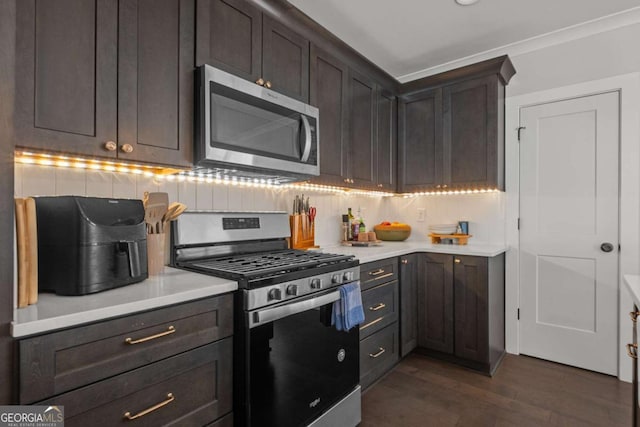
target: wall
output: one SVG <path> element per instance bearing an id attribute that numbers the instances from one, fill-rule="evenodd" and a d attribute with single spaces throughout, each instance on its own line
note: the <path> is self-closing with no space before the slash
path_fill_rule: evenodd
<path id="1" fill-rule="evenodd" d="M 142 198 L 144 191 L 163 191 L 168 193 L 170 200 L 185 203 L 189 209 L 206 210 L 290 210 L 294 195 L 303 192 L 291 189 L 251 188 L 211 183 L 169 180 L 136 175 L 41 166 L 18 164 L 15 171 L 15 197 L 42 195 L 76 195 L 102 197 Z M 339 244 L 341 215 L 351 206 L 355 215 L 359 209 L 368 228 L 384 220 L 407 222 L 415 229 L 410 240 L 427 240 L 428 225 L 466 220 L 470 221 L 470 230 L 474 237 L 472 242 L 504 243 L 504 193 L 471 194 L 465 195 L 432 195 L 408 198 L 398 197 L 374 197 L 318 192 L 307 193 L 313 206 L 317 206 L 316 243 L 324 247 Z M 425 222 L 417 222 L 417 208 L 425 208 Z"/>

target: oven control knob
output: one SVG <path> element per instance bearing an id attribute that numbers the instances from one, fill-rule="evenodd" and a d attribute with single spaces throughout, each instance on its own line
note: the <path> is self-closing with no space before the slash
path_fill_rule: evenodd
<path id="1" fill-rule="evenodd" d="M 321 289 L 322 287 L 322 279 L 321 279 L 315 278 L 317 279 L 312 279 L 310 285 L 312 289 Z"/>
<path id="2" fill-rule="evenodd" d="M 341 276 L 338 274 L 336 274 L 332 276 L 332 283 L 336 284 L 341 283 Z"/>
<path id="3" fill-rule="evenodd" d="M 290 296 L 296 296 L 298 293 L 298 286 L 293 284 L 286 287 L 286 294 Z"/>
<path id="4" fill-rule="evenodd" d="M 343 276 L 343 280 L 346 281 L 353 281 L 354 275 L 354 273 L 350 271 L 349 272 L 345 272 Z"/>
<path id="5" fill-rule="evenodd" d="M 269 301 L 274 300 L 278 300 L 282 299 L 280 289 L 276 288 L 269 290 L 267 297 Z"/>

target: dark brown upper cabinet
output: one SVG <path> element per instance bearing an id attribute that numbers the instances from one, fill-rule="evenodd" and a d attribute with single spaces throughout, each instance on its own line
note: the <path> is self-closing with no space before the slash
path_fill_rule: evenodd
<path id="1" fill-rule="evenodd" d="M 375 161 L 375 184 L 377 189 L 385 191 L 395 191 L 397 186 L 396 174 L 397 166 L 397 97 L 391 92 L 380 88 L 377 93 L 377 122 L 376 147 L 374 151 Z"/>
<path id="2" fill-rule="evenodd" d="M 186 166 L 192 165 L 193 132 L 193 71 L 194 37 L 193 23 L 194 5 L 193 0 L 120 0 L 119 12 L 118 99 L 118 144 L 120 148 L 119 157 L 123 159 Z M 133 151 L 123 151 L 128 145 Z"/>
<path id="3" fill-rule="evenodd" d="M 16 75 L 16 146 L 27 148 L 179 166 L 190 166 L 192 149 L 193 57 L 193 0 L 170 1 L 134 0 L 99 0 L 92 2 L 73 0 L 52 3 L 44 0 L 17 2 L 17 69 L 22 71 Z"/>
<path id="4" fill-rule="evenodd" d="M 504 105 L 505 87 L 515 71 L 508 57 L 503 56 L 403 85 L 400 107 L 399 152 L 399 191 L 404 192 L 485 188 L 504 189 Z"/>
<path id="5" fill-rule="evenodd" d="M 118 3 L 111 0 L 99 0 L 94 2 L 79 0 L 70 0 L 59 2 L 24 0 L 16 3 L 16 71 L 16 93 L 15 130 L 16 146 L 30 148 L 115 158 L 118 151 L 107 151 L 106 142 L 117 140 L 117 93 Z"/>
<path id="6" fill-rule="evenodd" d="M 442 130 L 442 92 L 439 88 L 407 97 L 399 103 L 399 142 L 398 151 L 399 155 L 398 166 L 399 190 L 405 192 L 420 191 L 440 184 L 443 180 L 443 168 L 444 164 Z"/>
<path id="7" fill-rule="evenodd" d="M 352 69 L 349 77 L 350 99 L 349 133 L 350 149 L 349 161 L 350 177 L 348 183 L 360 188 L 370 188 L 374 186 L 375 159 L 377 114 L 376 106 L 377 94 L 376 82 Z"/>
<path id="8" fill-rule="evenodd" d="M 320 176 L 311 180 L 314 182 L 330 185 L 344 185 L 348 174 L 348 144 L 349 96 L 348 87 L 349 83 L 347 66 L 325 51 L 312 44 L 310 59 L 310 103 L 318 108 L 320 112 L 320 136 L 321 140 L 320 149 Z"/>
<path id="9" fill-rule="evenodd" d="M 197 33 L 196 38 L 196 65 L 208 64 L 294 98 L 307 102 L 309 98 L 309 41 L 262 12 L 259 8 L 243 0 L 198 0 L 196 18 Z"/>
<path id="10" fill-rule="evenodd" d="M 504 188 L 504 85 L 500 84 L 496 74 L 443 87 L 443 145 L 445 149 L 445 184 L 452 188 L 470 188 L 487 187 Z"/>

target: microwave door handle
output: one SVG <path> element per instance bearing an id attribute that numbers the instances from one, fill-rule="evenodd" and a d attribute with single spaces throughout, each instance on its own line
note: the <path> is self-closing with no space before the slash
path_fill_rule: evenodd
<path id="1" fill-rule="evenodd" d="M 304 144 L 303 153 L 300 159 L 302 163 L 307 162 L 310 155 L 311 150 L 312 140 L 311 130 L 309 122 L 307 118 L 304 114 L 301 114 L 301 119 L 304 129 L 305 136 L 304 137 Z"/>
<path id="2" fill-rule="evenodd" d="M 340 299 L 340 291 L 338 290 L 333 292 L 299 302 L 287 304 L 272 308 L 268 308 L 254 312 L 249 314 L 249 327 L 252 328 L 292 315 L 313 309 L 338 300 Z"/>

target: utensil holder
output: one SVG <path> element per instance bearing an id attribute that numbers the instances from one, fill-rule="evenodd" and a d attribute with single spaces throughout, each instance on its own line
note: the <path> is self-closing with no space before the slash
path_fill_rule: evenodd
<path id="1" fill-rule="evenodd" d="M 294 215 L 290 215 L 290 224 L 291 234 L 290 247 L 296 249 L 305 249 L 315 247 L 315 222 L 311 221 L 308 215 L 304 214 L 298 214 Z"/>
<path id="2" fill-rule="evenodd" d="M 165 233 L 159 233 L 155 234 L 147 234 L 147 248 L 148 270 L 149 276 L 154 276 L 163 273 L 165 264 Z"/>

